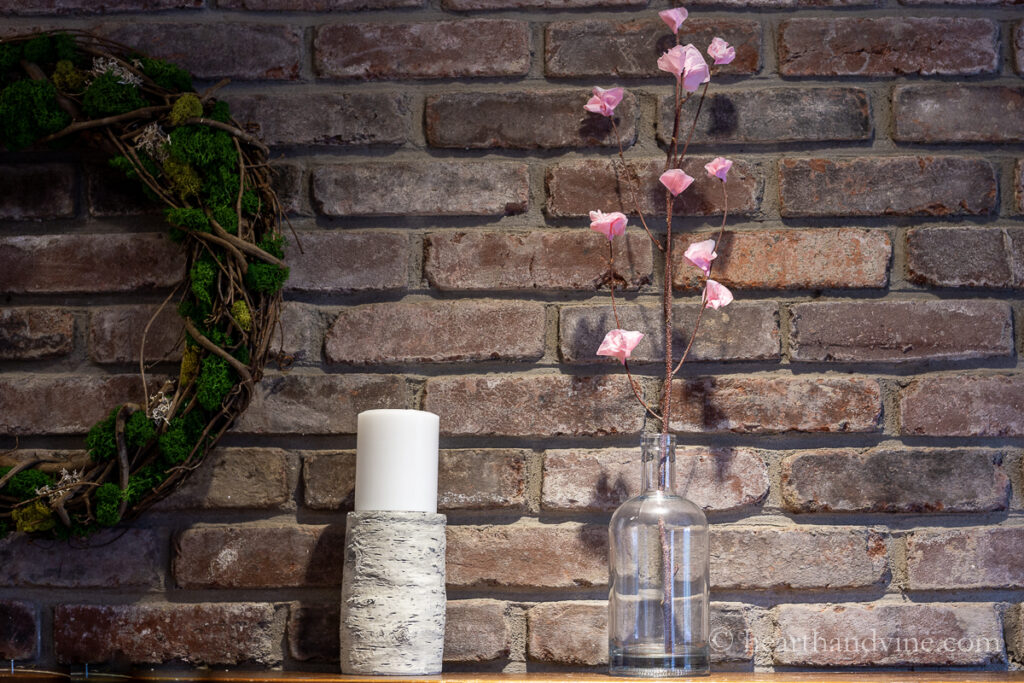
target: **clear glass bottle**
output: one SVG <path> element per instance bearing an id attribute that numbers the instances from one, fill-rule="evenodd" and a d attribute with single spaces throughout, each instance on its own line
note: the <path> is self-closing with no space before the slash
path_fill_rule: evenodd
<path id="1" fill-rule="evenodd" d="M 675 493 L 675 437 L 670 435 L 652 434 L 642 436 L 643 485 L 641 494 L 624 502 L 615 512 L 609 526 L 610 593 L 609 598 L 609 648 L 610 672 L 617 675 L 647 677 L 687 676 L 709 674 L 709 536 L 706 518 L 700 507 Z"/>

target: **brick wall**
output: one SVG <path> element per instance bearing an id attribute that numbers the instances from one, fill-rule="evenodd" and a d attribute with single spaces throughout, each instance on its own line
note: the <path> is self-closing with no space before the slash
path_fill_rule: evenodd
<path id="1" fill-rule="evenodd" d="M 654 68 L 670 37 L 655 15 L 665 1 L 609 0 L 0 0 L 0 32 L 46 27 L 90 28 L 187 65 L 203 81 L 232 78 L 223 94 L 275 149 L 282 193 L 304 251 L 292 247 L 283 344 L 297 361 L 290 373 L 270 372 L 250 410 L 186 487 L 103 547 L 0 541 L 0 657 L 43 663 L 128 662 L 332 669 L 337 659 L 337 607 L 345 513 L 352 505 L 356 412 L 379 407 L 422 407 L 442 415 L 441 506 L 450 518 L 448 668 L 500 670 L 601 667 L 605 659 L 606 521 L 619 500 L 636 489 L 642 416 L 615 362 L 593 356 L 610 316 L 602 238 L 587 229 L 586 211 L 618 209 L 609 129 L 581 112 L 591 84 L 628 86 L 618 115 L 630 162 L 643 172 L 659 167 L 671 85 Z M 719 668 L 870 665 L 1017 668 L 1024 662 L 1023 379 L 1018 360 L 1024 267 L 1024 14 L 1014 0 L 697 0 L 684 37 L 703 46 L 716 34 L 737 45 L 737 58 L 717 79 L 696 136 L 690 168 L 719 153 L 733 158 L 730 217 L 718 273 L 738 302 L 709 318 L 678 387 L 681 482 L 713 522 L 713 647 Z M 139 337 L 151 312 L 181 275 L 181 265 L 157 218 L 91 156 L 44 152 L 0 157 L 0 447 L 80 450 L 83 431 L 116 401 L 134 396 Z M 657 318 L 660 255 L 636 229 L 617 245 L 615 278 L 627 289 L 622 316 L 650 327 Z M 700 179 L 675 205 L 680 247 L 709 234 L 723 210 L 717 187 Z M 176 321 L 162 317 L 146 348 L 169 361 L 150 372 L 174 371 Z M 690 270 L 678 268 L 679 337 L 686 335 L 698 305 Z M 648 393 L 657 388 L 656 344 L 644 341 L 635 365 Z M 884 639 L 872 649 L 833 645 L 848 636 Z"/>

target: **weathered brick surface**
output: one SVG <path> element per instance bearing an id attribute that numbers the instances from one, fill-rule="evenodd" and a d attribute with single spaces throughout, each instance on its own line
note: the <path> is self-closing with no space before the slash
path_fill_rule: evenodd
<path id="1" fill-rule="evenodd" d="M 34 542 L 23 535 L 12 536 L 0 541 L 0 586 L 11 587 L 38 586 L 52 588 L 161 588 L 163 571 L 162 548 L 164 542 L 157 531 L 146 529 L 121 529 L 101 532 L 76 545 L 73 554 L 66 544 Z"/>
<path id="2" fill-rule="evenodd" d="M 292 603 L 289 608 L 287 629 L 288 649 L 291 657 L 302 662 L 338 662 L 340 655 L 340 644 L 337 635 L 340 630 L 340 605 L 334 604 Z"/>
<path id="3" fill-rule="evenodd" d="M 874 6 L 878 4 L 878 0 L 692 0 L 687 3 L 687 7 L 722 7 L 741 10 L 750 8 L 779 9 L 792 9 L 826 7 L 845 7 Z"/>
<path id="4" fill-rule="evenodd" d="M 545 30 L 545 72 L 547 76 L 557 78 L 597 77 L 604 78 L 672 78 L 656 66 L 657 58 L 676 43 L 669 30 L 658 18 L 645 18 L 627 21 L 605 21 L 595 20 L 552 22 Z M 729 65 L 721 68 L 721 74 L 744 75 L 756 73 L 760 70 L 761 30 L 757 22 L 738 19 L 713 19 L 691 18 L 683 25 L 679 38 L 682 44 L 692 43 L 704 50 L 714 36 L 720 36 L 736 48 L 736 59 Z"/>
<path id="5" fill-rule="evenodd" d="M 664 168 L 664 160 L 630 161 L 625 169 L 620 163 L 604 159 L 588 159 L 558 163 L 548 168 L 546 180 L 548 194 L 547 213 L 554 217 L 569 217 L 588 216 L 591 210 L 618 211 L 635 216 L 634 193 L 644 215 L 666 215 L 666 190 L 658 179 Z M 681 168 L 695 179 L 695 183 L 673 200 L 673 214 L 699 216 L 720 215 L 725 207 L 722 184 L 717 178 L 709 178 L 704 166 L 712 157 L 698 157 L 685 160 Z M 754 214 L 759 208 L 764 186 L 763 169 L 759 166 L 735 159 L 729 175 L 728 210 L 730 215 Z M 638 219 L 633 225 L 640 227 Z"/>
<path id="6" fill-rule="evenodd" d="M 27 660 L 36 658 L 38 651 L 38 641 L 40 628 L 38 611 L 36 607 L 30 603 L 8 600 L 0 601 L 0 657 L 6 660 Z"/>
<path id="7" fill-rule="evenodd" d="M 526 361 L 539 359 L 544 353 L 546 312 L 541 303 L 478 300 L 453 302 L 441 301 L 371 304 L 343 309 L 329 330 L 324 344 L 327 362 L 363 365 L 427 362 L 458 362 L 492 360 Z"/>
<path id="8" fill-rule="evenodd" d="M 440 451 L 438 473 L 438 509 L 443 510 L 476 509 L 524 509 L 526 505 L 526 463 L 529 451 L 517 449 L 459 449 Z M 354 502 L 355 470 L 355 453 L 350 451 L 308 453 L 304 458 L 303 475 L 306 506 L 315 509 L 351 509 Z"/>
<path id="9" fill-rule="evenodd" d="M 578 88 L 571 90 L 532 90 L 495 93 L 491 92 L 460 92 L 429 96 L 426 101 L 425 125 L 427 141 L 431 146 L 445 148 L 500 148 L 523 149 L 601 146 L 617 147 L 620 137 L 624 146 L 632 143 L 636 136 L 637 102 L 634 94 L 627 92 L 614 112 L 619 137 L 614 133 L 611 120 L 607 117 L 588 112 L 583 108 L 591 95 L 588 91 Z"/>
<path id="10" fill-rule="evenodd" d="M 870 140 L 873 130 L 869 95 L 859 88 L 833 87 L 802 87 L 798 88 L 772 88 L 742 91 L 709 91 L 692 138 L 693 143 L 766 143 Z M 672 138 L 674 111 L 674 95 L 659 100 L 658 138 L 666 145 Z M 696 98 L 682 109 L 681 124 L 690 125 L 697 106 Z"/>
<path id="11" fill-rule="evenodd" d="M 540 524 L 536 522 L 518 522 L 513 524 L 489 526 L 449 525 L 447 531 L 446 576 L 449 588 L 492 587 L 549 588 L 602 587 L 607 585 L 607 529 L 605 525 L 587 525 L 573 522 L 558 524 Z"/>
<path id="12" fill-rule="evenodd" d="M 651 281 L 653 266 L 651 242 L 646 235 L 635 231 L 613 241 L 614 271 L 610 272 L 608 257 L 608 243 L 604 236 L 589 230 L 576 229 L 569 231 L 536 231 L 512 233 L 497 231 L 446 231 L 429 233 L 424 240 L 424 274 L 430 285 L 441 290 L 529 290 L 534 289 L 551 290 L 596 289 L 613 277 L 618 288 L 635 289 Z"/>
<path id="13" fill-rule="evenodd" d="M 204 0 L 61 0 L 57 3 L 53 0 L 6 0 L 0 4 L 0 14 L 33 15 L 92 14 L 170 10 L 179 9 L 196 9 L 204 7 Z"/>
<path id="14" fill-rule="evenodd" d="M 800 527 L 748 526 L 714 528 L 711 533 L 710 550 L 710 573 L 712 589 L 754 589 L 833 590 L 875 586 L 884 581 L 888 572 L 885 541 L 881 535 L 871 530 L 827 527 Z"/>
<path id="15" fill-rule="evenodd" d="M 990 161 L 976 158 L 900 156 L 879 158 L 865 157 L 843 159 L 787 158 L 779 163 L 781 214 L 785 217 L 814 216 L 920 216 L 983 215 L 994 211 L 997 194 L 996 171 Z"/>
<path id="16" fill-rule="evenodd" d="M 495 435 L 548 437 L 563 435 L 577 436 L 640 433 L 642 426 L 642 409 L 636 402 L 628 381 L 624 376 L 586 377 L 559 375 L 500 375 L 474 376 L 435 377 L 427 380 L 423 409 L 439 414 L 442 433 L 453 436 Z"/>
<path id="17" fill-rule="evenodd" d="M 646 0 L 442 0 L 442 8 L 457 11 L 519 9 L 578 9 L 594 7 L 623 8 L 628 7 L 644 7 L 648 4 Z"/>
<path id="18" fill-rule="evenodd" d="M 138 402 L 142 400 L 142 387 L 138 376 L 129 374 L 115 375 L 71 375 L 51 373 L 39 374 L 6 373 L 0 376 L 0 434 L 17 435 L 40 434 L 83 434 L 115 406 L 127 401 Z M 147 375 L 150 391 L 157 391 L 163 379 Z"/>
<path id="19" fill-rule="evenodd" d="M 1014 49 L 1016 69 L 1018 74 L 1024 75 L 1024 21 L 1020 21 L 1016 26 L 1014 32 Z"/>
<path id="20" fill-rule="evenodd" d="M 34 360 L 66 355 L 72 351 L 74 340 L 74 318 L 68 311 L 59 308 L 45 307 L 6 307 L 0 310 L 0 360 Z"/>
<path id="21" fill-rule="evenodd" d="M 932 75 L 968 75 L 996 72 L 999 64 L 998 27 L 995 21 L 983 18 L 953 17 L 887 17 L 804 18 L 787 20 L 779 28 L 779 73 L 784 76 L 834 76 L 883 77 L 909 74 Z"/>
<path id="22" fill-rule="evenodd" d="M 288 215 L 312 215 L 308 197 L 308 183 L 304 169 L 297 164 L 278 161 L 270 165 L 274 172 L 271 183 L 272 187 L 277 194 L 283 210 Z"/>
<path id="23" fill-rule="evenodd" d="M 974 86 L 959 84 L 947 84 L 936 86 L 904 86 L 894 90 L 893 101 L 895 121 L 894 138 L 901 141 L 912 142 L 1024 142 L 1024 87 Z"/>
<path id="24" fill-rule="evenodd" d="M 159 503 L 157 508 L 171 510 L 196 509 L 277 509 L 287 506 L 292 491 L 289 485 L 287 453 L 281 449 L 261 448 L 219 448 L 208 454 L 201 467 L 194 471 L 174 493 Z"/>
<path id="25" fill-rule="evenodd" d="M 574 666 L 595 666 L 607 664 L 608 648 L 607 626 L 608 610 L 606 601 L 542 602 L 528 610 L 528 654 L 531 660 Z M 753 640 L 749 634 L 750 625 L 749 610 L 741 605 L 726 603 L 712 603 L 710 611 L 710 646 L 712 663 L 750 661 L 753 654 Z M 572 624 L 574 628 L 566 628 L 566 624 Z"/>
<path id="26" fill-rule="evenodd" d="M 1018 159 L 1015 170 L 1015 208 L 1018 214 L 1024 214 L 1024 160 Z M 1020 52 L 1024 52 L 1023 47 Z M 1024 68 L 1021 72 L 1024 73 Z"/>
<path id="27" fill-rule="evenodd" d="M 75 213 L 75 191 L 76 182 L 74 168 L 65 164 L 2 164 L 0 168 L 0 188 L 4 189 L 0 197 L 0 220 L 42 220 L 73 217 Z"/>
<path id="28" fill-rule="evenodd" d="M 92 360 L 99 363 L 126 363 L 137 362 L 143 349 L 142 344 L 145 338 L 145 357 L 150 361 L 163 359 L 180 360 L 183 323 L 174 305 L 164 306 L 160 311 L 160 305 L 135 305 L 97 308 L 90 311 L 89 326 L 89 355 Z"/>
<path id="29" fill-rule="evenodd" d="M 347 79 L 429 79 L 444 78 L 522 76 L 528 72 L 530 64 L 530 36 L 528 23 L 519 21 L 479 19 L 468 19 L 461 21 L 395 24 L 385 23 L 350 23 L 322 26 L 317 30 L 314 45 L 316 70 L 321 77 Z"/>
<path id="30" fill-rule="evenodd" d="M 306 375 L 294 374 L 264 377 L 257 387 L 251 404 L 235 424 L 234 431 L 243 433 L 288 434 L 354 434 L 356 430 L 356 419 L 359 412 L 381 408 L 408 408 L 408 399 L 405 384 L 401 377 L 386 375 Z"/>
<path id="31" fill-rule="evenodd" d="M 121 292 L 171 287 L 181 279 L 184 269 L 184 255 L 179 246 L 160 234 L 108 234 L 103 236 L 75 234 L 69 235 L 20 236 L 0 238 L 0 272 L 5 273 L 0 283 L 0 291 L 14 293 Z"/>
<path id="32" fill-rule="evenodd" d="M 673 381 L 673 407 L 670 429 L 684 433 L 729 432 L 755 434 L 767 434 L 793 432 L 877 432 L 882 408 L 880 387 L 876 380 L 863 378 L 768 376 L 726 376 Z"/>
<path id="33" fill-rule="evenodd" d="M 316 306 L 286 301 L 281 308 L 281 322 L 283 334 L 283 352 L 291 357 L 293 366 L 320 366 L 323 342 L 327 326 L 326 313 Z"/>
<path id="34" fill-rule="evenodd" d="M 296 106 L 296 95 L 268 95 L 260 94 L 230 97 L 233 116 L 257 134 L 269 145 L 399 145 L 407 141 L 412 121 L 411 101 L 407 95 L 391 93 L 304 93 L 301 97 L 301 106 Z"/>
<path id="35" fill-rule="evenodd" d="M 629 498 L 640 493 L 641 479 L 640 455 L 638 449 L 560 449 L 545 451 L 544 458 L 541 506 L 545 511 L 572 512 L 611 512 Z M 676 492 L 710 511 L 730 511 L 754 505 L 764 500 L 769 490 L 768 470 L 764 460 L 757 450 L 745 448 L 708 449 L 701 447 L 683 447 L 676 450 Z"/>
<path id="36" fill-rule="evenodd" d="M 912 590 L 970 589 L 977 588 L 1024 588 L 1024 527 L 1012 527 L 977 527 L 954 529 L 926 529 L 914 531 L 907 536 L 907 587 Z"/>
<path id="37" fill-rule="evenodd" d="M 903 434 L 937 436 L 1024 436 L 1024 379 L 1016 375 L 965 376 L 966 375 L 923 377 L 912 381 L 900 394 L 900 409 Z"/>
<path id="38" fill-rule="evenodd" d="M 1004 623 L 1006 624 L 1005 633 L 1007 649 L 1014 661 L 1019 663 L 1024 655 L 1024 607 L 1018 603 L 1010 608 L 1004 615 Z"/>
<path id="39" fill-rule="evenodd" d="M 528 202 L 528 177 L 526 164 L 452 160 L 407 162 L 403 161 L 352 163 L 315 168 L 311 184 L 317 211 L 328 216 L 476 215 L 497 215 L 521 213 L 526 210 Z"/>
<path id="40" fill-rule="evenodd" d="M 714 263 L 711 277 L 731 288 L 750 289 L 818 289 L 881 288 L 888 284 L 888 270 L 892 249 L 890 238 L 885 232 L 875 230 L 814 228 L 781 230 L 725 232 L 716 249 L 719 256 Z M 718 232 L 681 235 L 677 237 L 673 249 L 675 264 L 673 271 L 674 286 L 693 289 L 704 286 L 700 271 L 684 259 L 685 250 L 692 243 L 717 237 Z"/>
<path id="41" fill-rule="evenodd" d="M 915 228 L 907 231 L 906 258 L 908 279 L 917 284 L 940 287 L 973 287 L 1016 288 L 1024 284 L 1024 229 L 1011 227 L 1003 228 L 972 227 L 968 228 Z"/>
<path id="42" fill-rule="evenodd" d="M 920 360 L 964 360 L 992 357 L 1008 357 L 1014 354 L 1012 311 L 1008 303 L 995 301 L 904 300 L 900 301 L 840 301 L 801 303 L 790 307 L 790 353 L 793 361 L 884 362 L 900 362 Z"/>
<path id="43" fill-rule="evenodd" d="M 802 451 L 788 455 L 782 459 L 781 492 L 784 507 L 793 512 L 983 512 L 1007 509 L 1010 492 L 1009 478 L 1001 466 L 1002 454 L 994 451 L 953 449 L 916 449 L 898 450 L 882 448 L 863 452 L 847 449 Z"/>
<path id="44" fill-rule="evenodd" d="M 1003 661 L 1003 638 L 998 616 L 991 605 L 966 603 L 944 604 L 845 603 L 833 605 L 782 605 L 775 609 L 778 626 L 772 656 L 773 664 L 787 666 L 947 666 L 984 665 Z"/>
<path id="45" fill-rule="evenodd" d="M 58 605 L 54 610 L 54 649 L 58 660 L 64 663 L 97 663 L 117 660 L 151 664 L 180 661 L 196 665 L 232 665 L 244 662 L 269 666 L 281 663 L 278 643 L 282 637 L 273 605 L 262 603 L 203 603 L 195 604 L 73 605 Z"/>
<path id="46" fill-rule="evenodd" d="M 241 9 L 252 11 L 297 11 L 320 12 L 387 9 L 409 7 L 419 7 L 423 6 L 423 0 L 218 0 L 218 8 Z"/>
<path id="47" fill-rule="evenodd" d="M 344 543 L 344 526 L 293 525 L 289 526 L 226 526 L 194 527 L 181 532 L 175 540 L 172 570 L 175 581 L 180 588 L 268 588 L 322 586 L 340 586 Z"/>
<path id="48" fill-rule="evenodd" d="M 363 232 L 306 231 L 297 233 L 302 251 L 292 242 L 285 259 L 291 270 L 286 286 L 287 290 L 315 293 L 330 293 L 375 290 L 391 291 L 405 288 L 407 280 L 409 238 L 402 233 L 381 231 Z"/>
<path id="49" fill-rule="evenodd" d="M 171 61 L 189 71 L 195 78 L 213 80 L 227 77 L 233 80 L 298 80 L 303 56 L 303 30 L 295 26 L 244 22 L 178 23 L 136 23 L 108 24 L 97 27 L 97 31 L 104 36 L 129 45 L 145 46 L 148 55 Z"/>
<path id="50" fill-rule="evenodd" d="M 596 352 L 607 331 L 617 327 L 645 332 L 645 337 L 630 355 L 631 364 L 663 362 L 665 345 L 663 316 L 660 305 L 617 304 L 618 326 L 611 305 L 566 306 L 561 308 L 559 324 L 560 353 L 563 361 L 573 363 L 609 363 L 609 358 L 596 356 Z M 736 302 L 725 314 L 707 310 L 701 318 L 701 325 L 687 361 L 772 360 L 780 357 L 778 306 L 775 302 Z M 680 358 L 692 335 L 693 326 L 700 309 L 700 304 L 675 304 L 673 311 L 673 358 Z"/>
<path id="51" fill-rule="evenodd" d="M 128 179 L 123 171 L 113 168 L 107 163 L 86 161 L 83 168 L 86 191 L 86 198 L 89 214 L 94 217 L 101 218 L 144 215 L 157 213 L 162 209 L 159 204 L 146 196 L 143 183 Z M 165 225 L 161 218 L 154 218 L 151 225 L 163 228 Z"/>

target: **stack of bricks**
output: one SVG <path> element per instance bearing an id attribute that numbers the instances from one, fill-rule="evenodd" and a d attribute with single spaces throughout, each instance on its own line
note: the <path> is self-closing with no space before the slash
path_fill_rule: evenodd
<path id="1" fill-rule="evenodd" d="M 649 331 L 632 364 L 649 398 L 658 390 L 660 255 L 635 224 L 616 244 L 615 271 L 608 271 L 604 238 L 588 229 L 588 211 L 626 209 L 611 161 L 618 150 L 606 120 L 582 112 L 591 85 L 624 85 L 628 93 L 616 113 L 628 161 L 646 177 L 639 201 L 663 230 L 665 209 L 655 185 L 669 128 L 671 84 L 654 63 L 673 40 L 655 13 L 669 5 L 632 0 L 0 0 L 2 35 L 59 27 L 90 29 L 189 67 L 202 88 L 226 76 L 233 113 L 273 146 L 280 191 L 294 228 L 282 331 L 292 369 L 267 373 L 248 412 L 185 487 L 131 526 L 87 547 L 0 540 L 0 658 L 47 666 L 114 662 L 334 669 L 337 661 L 337 610 L 345 513 L 352 505 L 356 414 L 368 408 L 424 408 L 441 416 L 440 508 L 449 516 L 447 668 L 514 671 L 600 668 L 605 663 L 606 524 L 613 508 L 637 488 L 643 416 L 616 361 L 593 354 L 610 321 L 608 280 L 619 283 L 624 326 Z M 738 300 L 708 317 L 675 390 L 681 490 L 706 508 L 712 527 L 712 648 L 717 669 L 847 666 L 1019 668 L 1024 661 L 1024 377 L 1020 364 L 1024 237 L 1024 17 L 1012 0 L 696 0 L 682 35 L 702 48 L 716 35 L 737 46 L 737 59 L 716 74 L 685 168 L 699 180 L 675 203 L 676 253 L 715 230 L 722 213 L 721 190 L 700 167 L 716 154 L 733 158 L 728 225 L 716 273 Z M 140 336 L 151 314 L 182 276 L 182 260 L 157 215 L 95 153 L 42 151 L 0 155 L 0 448 L 81 450 L 84 430 L 119 401 L 136 398 Z M 159 316 L 146 344 L 152 375 L 173 374 L 180 326 L 169 312 Z M 697 271 L 680 261 L 676 270 L 678 338 L 685 339 L 698 307 Z"/>

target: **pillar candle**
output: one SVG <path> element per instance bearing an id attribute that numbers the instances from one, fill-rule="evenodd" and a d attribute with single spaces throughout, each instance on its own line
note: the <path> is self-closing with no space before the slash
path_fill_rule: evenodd
<path id="1" fill-rule="evenodd" d="M 437 513 L 437 485 L 439 417 L 431 412 L 411 410 L 381 409 L 362 412 L 358 416 L 355 504 L 355 512 L 380 511 L 401 511 Z"/>

